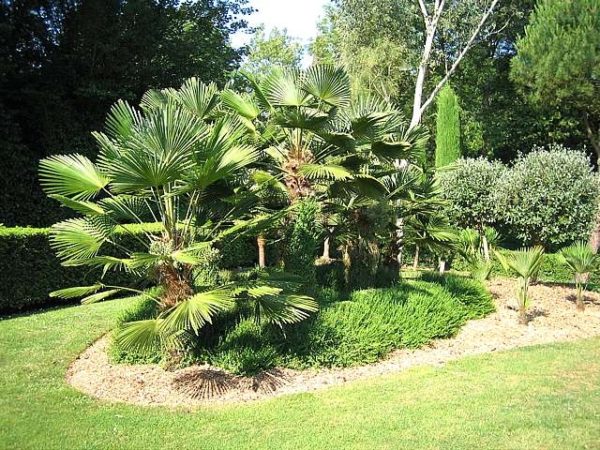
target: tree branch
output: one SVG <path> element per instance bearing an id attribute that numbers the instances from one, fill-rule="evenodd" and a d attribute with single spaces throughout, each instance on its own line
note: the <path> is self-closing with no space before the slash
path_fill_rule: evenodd
<path id="1" fill-rule="evenodd" d="M 440 82 L 436 86 L 422 106 L 420 111 L 422 115 L 426 109 L 432 102 L 437 94 L 455 71 L 461 61 L 472 46 L 473 46 L 474 42 L 486 21 L 493 11 L 499 0 L 493 0 L 490 6 L 482 17 L 479 23 L 470 37 L 465 46 L 449 70 Z"/>
<path id="2" fill-rule="evenodd" d="M 429 16 L 424 0 L 418 0 L 419 5 L 424 19 L 426 24 L 427 26 L 429 21 Z"/>

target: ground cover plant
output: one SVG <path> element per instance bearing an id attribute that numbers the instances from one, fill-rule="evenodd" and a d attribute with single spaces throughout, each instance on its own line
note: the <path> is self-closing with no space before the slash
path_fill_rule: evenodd
<path id="1" fill-rule="evenodd" d="M 296 368 L 319 367 L 342 367 L 375 362 L 397 348 L 419 348 L 434 339 L 453 336 L 467 320 L 483 317 L 494 310 L 491 297 L 482 284 L 464 277 L 450 275 L 442 277 L 424 274 L 424 280 L 407 281 L 390 288 L 366 289 L 343 294 L 331 289 L 324 289 L 315 297 L 320 304 L 320 311 L 304 323 L 282 329 L 231 315 L 218 326 L 226 331 L 218 335 L 205 334 L 184 363 L 207 362 L 237 374 L 253 375 L 260 371 L 278 366 Z M 124 351 L 114 342 L 111 351 L 114 360 L 122 362 L 169 362 L 169 354 L 137 354 Z M 136 305 L 121 318 L 120 322 L 125 323 L 131 320 L 142 320 L 152 315 L 153 302 L 145 300 Z"/>

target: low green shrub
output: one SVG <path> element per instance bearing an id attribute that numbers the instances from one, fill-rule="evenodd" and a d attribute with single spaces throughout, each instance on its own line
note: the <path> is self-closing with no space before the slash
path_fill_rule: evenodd
<path id="1" fill-rule="evenodd" d="M 573 277 L 568 269 L 561 260 L 558 254 L 552 253 L 546 253 L 541 267 L 539 273 L 539 281 L 554 283 L 569 283 L 573 282 Z M 461 257 L 457 257 L 452 262 L 452 269 L 459 271 L 468 271 L 467 262 Z M 505 272 L 498 260 L 493 259 L 492 276 L 505 276 Z M 589 282 L 596 284 L 600 283 L 600 274 L 592 274 Z M 513 251 L 509 250 L 501 250 L 502 254 L 508 255 Z"/>
<path id="2" fill-rule="evenodd" d="M 453 336 L 467 320 L 482 317 L 494 310 L 491 297 L 482 284 L 473 280 L 454 275 L 443 276 L 423 274 L 423 280 L 400 283 L 393 287 L 355 291 L 347 296 L 332 288 L 322 289 L 317 297 L 321 308 L 316 316 L 285 330 L 266 325 L 261 326 L 250 320 L 239 321 L 235 316 L 226 318 L 214 328 L 221 330 L 218 336 L 201 336 L 193 350 L 194 355 L 188 362 L 207 362 L 236 374 L 251 375 L 276 366 L 295 368 L 346 366 L 376 362 L 395 348 L 415 348 L 426 344 L 433 339 Z M 138 304 L 139 312 L 132 318 L 143 319 L 146 305 Z M 123 362 L 135 360 L 131 355 L 120 355 Z M 154 360 L 163 361 L 163 356 L 157 356 Z M 120 356 L 115 349 L 112 355 Z M 137 362 L 147 362 L 142 357 Z"/>
<path id="3" fill-rule="evenodd" d="M 283 343 L 285 364 L 292 367 L 329 366 L 344 366 L 374 362 L 395 348 L 408 347 L 412 348 L 421 346 L 436 338 L 453 336 L 467 320 L 483 316 L 494 310 L 491 298 L 481 283 L 465 278 L 449 275 L 434 281 L 416 281 L 401 283 L 391 288 L 362 290 L 352 293 L 348 300 L 335 302 L 323 307 L 317 317 L 292 329 Z"/>

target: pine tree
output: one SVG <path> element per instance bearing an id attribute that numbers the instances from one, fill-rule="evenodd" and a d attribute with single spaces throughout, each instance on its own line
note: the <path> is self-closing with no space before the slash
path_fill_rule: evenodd
<path id="1" fill-rule="evenodd" d="M 461 156 L 460 143 L 460 108 L 458 102 L 458 98 L 453 89 L 447 84 L 439 93 L 437 101 L 436 145 L 435 161 L 437 169 L 451 164 Z"/>

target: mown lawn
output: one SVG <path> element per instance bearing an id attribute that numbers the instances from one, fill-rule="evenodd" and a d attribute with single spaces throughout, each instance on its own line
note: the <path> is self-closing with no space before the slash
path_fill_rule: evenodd
<path id="1" fill-rule="evenodd" d="M 531 348 L 466 359 L 440 367 L 424 367 L 394 375 L 361 381 L 313 394 L 295 395 L 253 404 L 207 408 L 192 412 L 111 404 L 95 401 L 70 388 L 63 380 L 68 363 L 94 339 L 110 328 L 123 305 L 116 301 L 101 304 L 60 309 L 0 321 L 0 448 L 29 449 L 122 449 L 126 448 L 201 449 L 243 448 L 272 449 L 325 448 L 363 449 L 434 448 L 454 449 L 488 448 L 533 449 L 600 448 L 600 338 L 573 343 Z"/>

